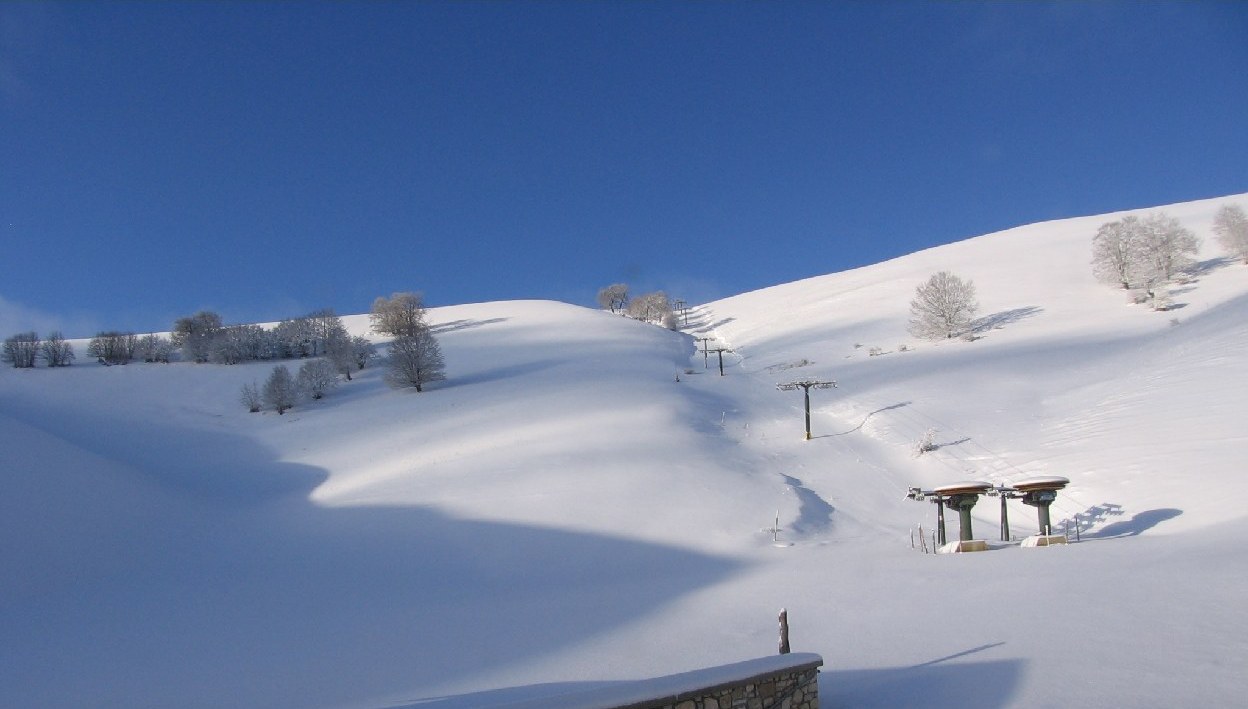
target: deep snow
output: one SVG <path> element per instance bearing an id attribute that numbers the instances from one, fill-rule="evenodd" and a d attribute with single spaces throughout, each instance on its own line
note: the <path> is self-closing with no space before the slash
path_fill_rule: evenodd
<path id="1" fill-rule="evenodd" d="M 1240 196 L 1164 207 L 1205 240 L 1199 277 L 1175 291 L 1176 310 L 1153 313 L 1093 280 L 1088 262 L 1092 233 L 1112 214 L 1020 227 L 859 269 L 752 292 L 695 308 L 682 334 L 566 304 L 522 301 L 455 306 L 430 311 L 448 362 L 448 381 L 422 394 L 390 391 L 375 368 L 285 415 L 247 413 L 236 401 L 241 383 L 264 379 L 271 365 L 140 365 L 0 372 L 0 437 L 5 503 L 0 520 L 0 704 L 8 706 L 493 706 L 774 653 L 777 609 L 788 607 L 795 650 L 822 654 L 824 706 L 1176 706 L 1237 704 L 1248 686 L 1246 515 L 1238 495 L 1248 386 L 1248 268 L 1221 257 L 1208 227 L 1219 204 L 1248 201 Z M 904 500 L 906 488 L 973 479 L 1008 483 L 1040 474 L 1071 478 L 1052 512 L 1057 528 L 1080 515 L 1082 543 L 939 557 L 911 550 L 911 530 L 934 523 L 933 505 Z M 975 280 L 983 316 L 977 341 L 926 343 L 904 333 L 913 288 L 941 268 Z M 812 392 L 814 439 L 802 440 L 801 392 L 777 392 L 776 383 L 811 377 L 837 380 L 839 388 Z M 976 537 L 996 539 L 998 502 L 986 499 L 975 508 Z M 723 378 L 694 349 L 700 336 L 729 349 Z M 1015 536 L 1036 531 L 1034 510 L 1010 503 Z M 914 442 L 934 428 L 939 449 L 915 458 Z M 367 317 L 351 316 L 350 330 L 367 333 Z"/>

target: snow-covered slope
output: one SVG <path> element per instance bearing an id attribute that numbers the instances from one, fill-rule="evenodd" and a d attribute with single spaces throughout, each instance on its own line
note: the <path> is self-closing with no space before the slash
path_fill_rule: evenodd
<path id="1" fill-rule="evenodd" d="M 0 443 L 5 504 L 0 520 L 0 704 L 14 706 L 491 706 L 597 683 L 678 672 L 773 652 L 776 610 L 789 607 L 795 649 L 825 655 L 824 702 L 830 706 L 1228 705 L 1248 690 L 1248 613 L 1241 600 L 1248 568 L 1240 537 L 1248 528 L 1237 490 L 1248 383 L 1248 268 L 1220 258 L 1208 228 L 1219 204 L 1248 201 L 1242 196 L 1165 207 L 1206 241 L 1200 276 L 1175 292 L 1176 310 L 1152 313 L 1092 280 L 1088 263 L 1090 237 L 1109 215 L 1020 227 L 864 268 L 748 293 L 696 308 L 683 334 L 556 302 L 502 302 L 439 308 L 430 313 L 448 362 L 448 382 L 421 394 L 388 390 L 374 369 L 284 416 L 246 413 L 236 400 L 241 384 L 265 378 L 271 365 L 141 365 L 0 372 Z M 1071 478 L 1053 511 L 1058 527 L 1079 515 L 1084 542 L 1064 549 L 1000 548 L 985 554 L 937 557 L 910 550 L 911 529 L 935 521 L 932 505 L 904 500 L 906 487 L 975 479 L 999 482 L 1040 474 Z M 983 317 L 976 342 L 918 343 L 904 333 L 914 286 L 941 268 L 975 280 Z M 800 392 L 777 392 L 776 383 L 807 377 L 837 379 L 838 389 L 812 392 L 814 439 L 803 441 Z M 996 538 L 997 502 L 985 500 L 974 511 L 977 537 Z M 723 378 L 694 346 L 701 337 L 727 348 Z M 1016 536 L 1036 531 L 1034 512 L 1017 504 L 1010 513 Z M 936 429 L 937 450 L 916 458 L 910 449 L 927 429 Z M 346 324 L 362 335 L 368 319 L 355 315 Z"/>

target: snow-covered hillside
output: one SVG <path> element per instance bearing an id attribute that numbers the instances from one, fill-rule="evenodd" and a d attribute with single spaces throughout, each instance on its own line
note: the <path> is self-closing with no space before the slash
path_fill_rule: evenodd
<path id="1" fill-rule="evenodd" d="M 266 377 L 270 365 L 143 365 L 0 371 L 0 440 L 5 502 L 0 519 L 0 704 L 7 706 L 490 706 L 604 683 L 676 672 L 773 653 L 777 609 L 789 608 L 795 650 L 822 653 L 824 706 L 1225 706 L 1248 690 L 1248 558 L 1242 542 L 1248 523 L 1238 496 L 1248 384 L 1248 268 L 1221 258 L 1208 228 L 1219 205 L 1248 202 L 1243 195 L 1163 208 L 1205 240 L 1199 276 L 1175 292 L 1176 310 L 1153 313 L 1091 279 L 1090 236 L 1110 215 L 1033 225 L 942 247 L 865 268 L 770 288 L 699 306 L 681 334 L 558 302 L 500 302 L 438 308 L 430 313 L 447 361 L 448 381 L 421 394 L 388 390 L 376 369 L 285 415 L 247 413 L 236 401 L 241 384 Z M 1083 542 L 1064 547 L 934 556 L 911 550 L 911 529 L 934 523 L 933 505 L 904 500 L 906 489 L 971 479 L 1007 482 L 1035 475 L 1064 475 L 1073 481 L 1054 506 L 1055 523 L 1081 518 Z M 981 306 L 980 339 L 933 344 L 909 338 L 904 328 L 914 287 L 941 268 L 975 281 Z M 836 380 L 839 388 L 812 392 L 814 439 L 803 441 L 801 392 L 777 392 L 776 383 L 810 377 Z M 987 499 L 974 509 L 977 537 L 996 539 L 997 502 Z M 725 377 L 705 365 L 694 339 L 708 337 L 725 352 Z M 1011 524 L 1018 536 L 1036 531 L 1034 511 L 1012 502 Z M 937 450 L 915 458 L 912 446 L 927 429 L 936 429 Z M 368 318 L 352 316 L 348 328 L 364 335 Z"/>

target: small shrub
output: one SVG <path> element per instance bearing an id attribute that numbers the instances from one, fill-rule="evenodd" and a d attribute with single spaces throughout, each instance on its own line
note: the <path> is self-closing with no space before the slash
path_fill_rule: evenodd
<path id="1" fill-rule="evenodd" d="M 915 455 L 920 456 L 925 453 L 934 451 L 939 447 L 935 442 L 936 429 L 928 429 L 919 438 L 914 447 Z"/>

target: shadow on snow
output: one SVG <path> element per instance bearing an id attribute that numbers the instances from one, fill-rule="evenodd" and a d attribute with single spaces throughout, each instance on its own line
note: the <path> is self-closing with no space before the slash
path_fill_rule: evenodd
<path id="1" fill-rule="evenodd" d="M 15 706 L 145 705 L 150 706 L 320 706 L 395 696 L 575 645 L 649 613 L 686 593 L 713 584 L 738 568 L 736 562 L 675 548 L 593 534 L 450 517 L 434 509 L 406 507 L 321 507 L 308 496 L 328 475 L 321 468 L 278 461 L 269 449 L 248 438 L 220 432 L 176 430 L 148 424 L 100 420 L 61 431 L 55 411 L 24 404 L 8 411 L 6 509 L 0 528 L 6 582 L 0 583 L 0 622 L 5 639 L 0 659 L 8 678 L 0 689 L 0 704 Z"/>

